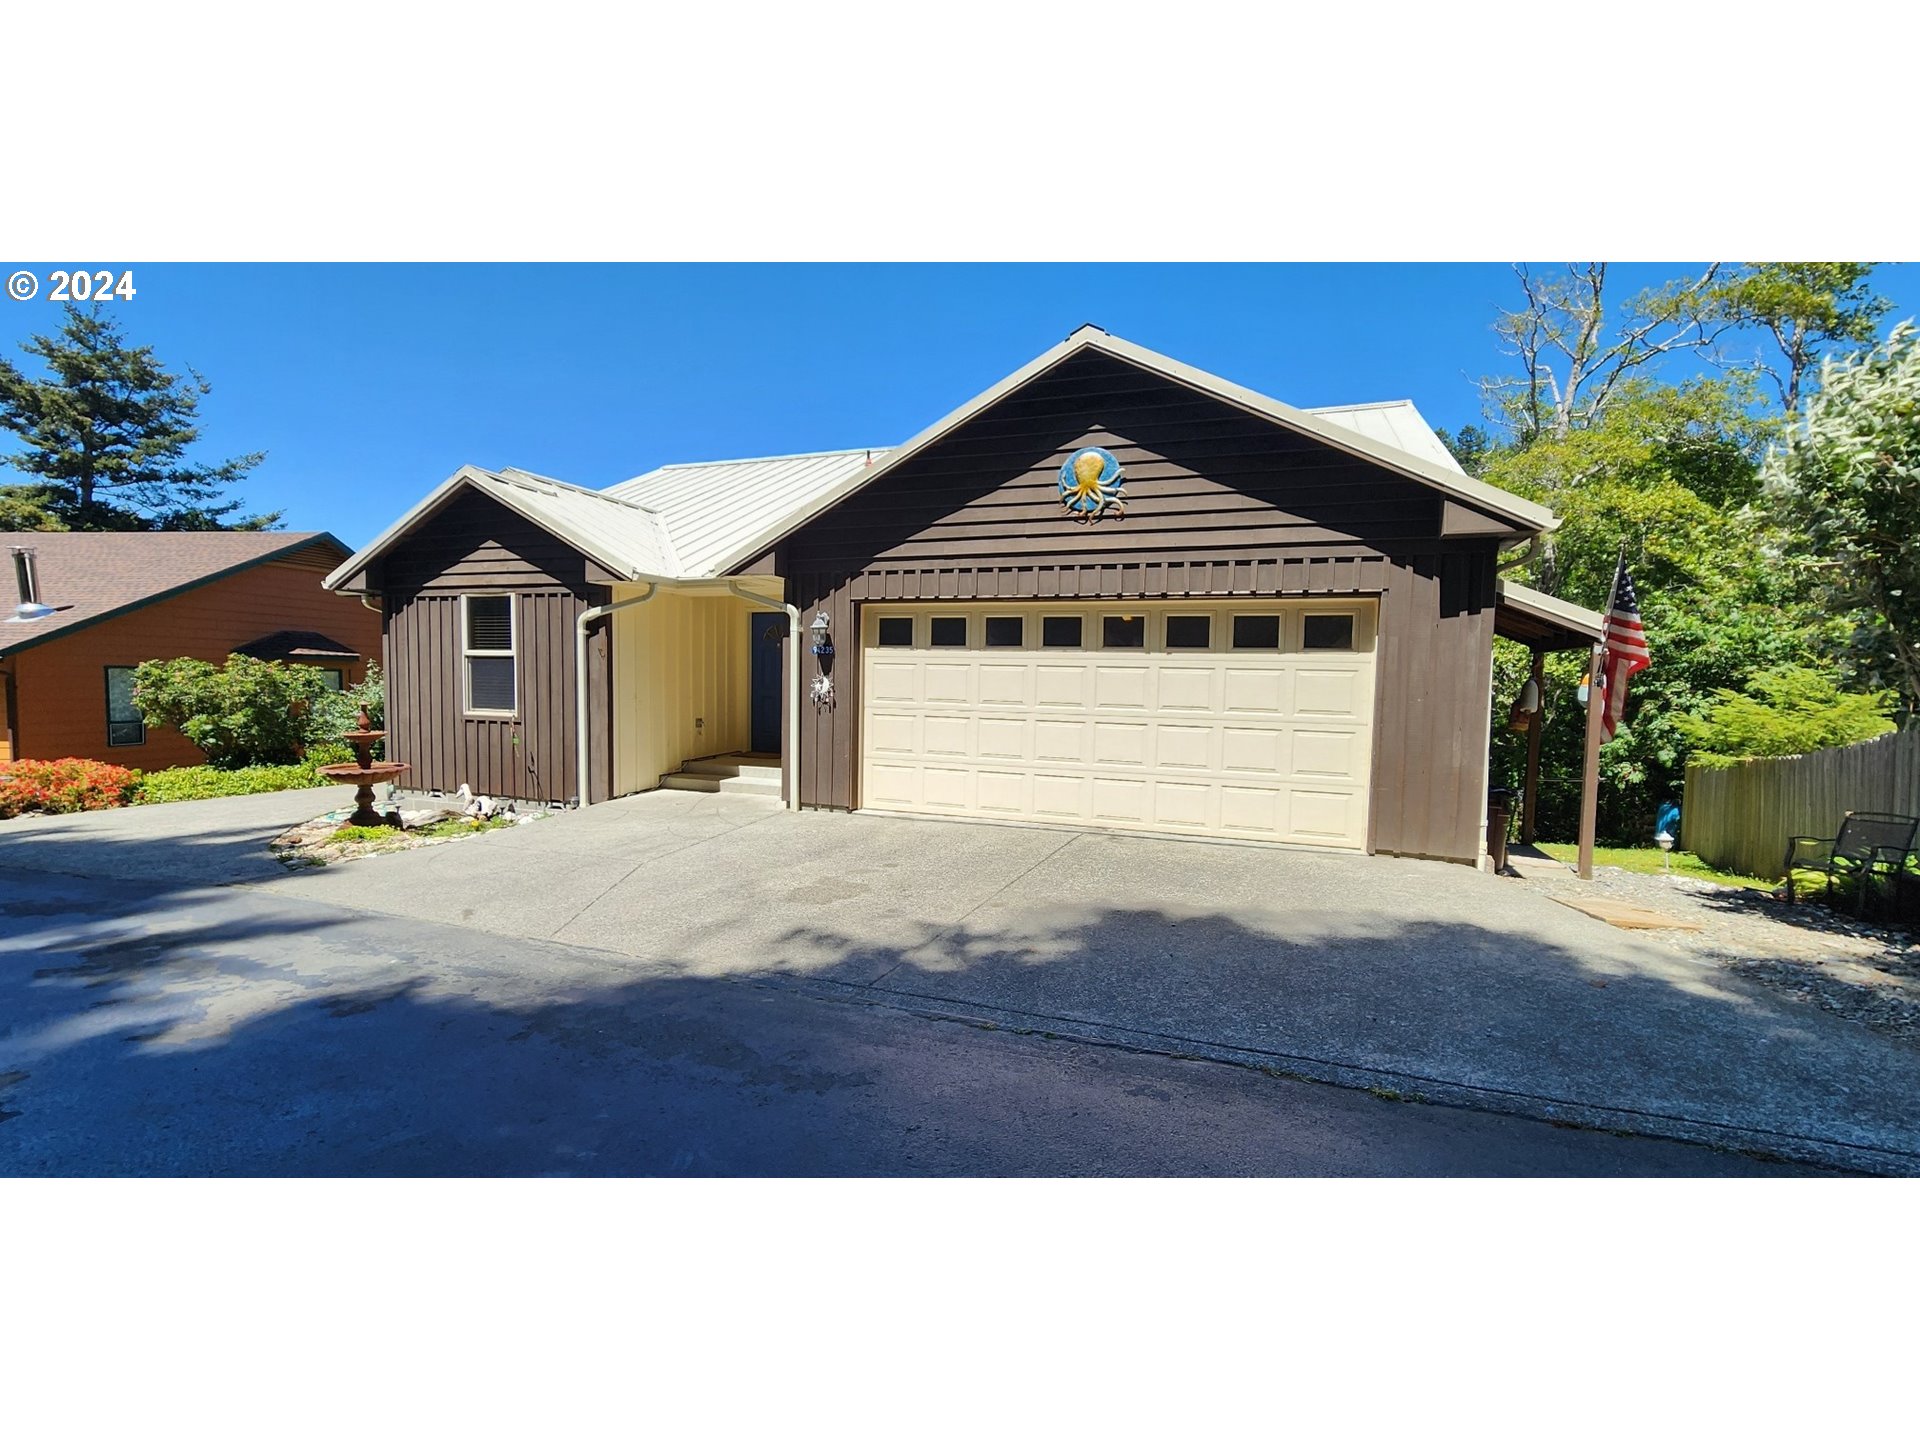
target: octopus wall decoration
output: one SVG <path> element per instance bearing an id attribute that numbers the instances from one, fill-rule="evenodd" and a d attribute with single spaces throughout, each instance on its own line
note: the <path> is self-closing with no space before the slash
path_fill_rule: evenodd
<path id="1" fill-rule="evenodd" d="M 1124 477 L 1121 465 L 1112 453 L 1100 447 L 1084 447 L 1071 454 L 1061 467 L 1059 485 L 1060 498 L 1073 520 L 1085 524 L 1093 524 L 1105 518 L 1122 519 L 1125 513 Z"/>

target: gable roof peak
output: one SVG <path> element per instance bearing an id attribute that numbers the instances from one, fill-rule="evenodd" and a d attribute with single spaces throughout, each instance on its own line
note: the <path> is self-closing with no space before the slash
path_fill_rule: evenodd
<path id="1" fill-rule="evenodd" d="M 1416 455 L 1355 428 L 1280 401 L 1089 325 L 1085 325 L 892 450 L 884 460 L 815 495 L 809 503 L 767 525 L 727 555 L 718 568 L 722 574 L 766 550 L 860 488 L 876 482 L 966 422 L 1070 358 L 1091 350 L 1112 357 L 1145 373 L 1179 384 L 1402 476 L 1512 524 L 1524 532 L 1541 533 L 1553 530 L 1559 522 L 1546 507 L 1468 476 L 1437 458 Z"/>

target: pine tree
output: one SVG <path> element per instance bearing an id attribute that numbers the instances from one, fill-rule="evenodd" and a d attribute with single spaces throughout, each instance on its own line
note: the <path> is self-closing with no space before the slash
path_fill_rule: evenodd
<path id="1" fill-rule="evenodd" d="M 242 503 L 225 497 L 265 456 L 255 452 L 212 465 L 189 462 L 185 454 L 198 438 L 197 407 L 211 386 L 194 371 L 188 380 L 165 371 L 149 346 L 130 346 L 113 319 L 96 304 L 86 310 L 70 304 L 58 335 L 33 335 L 21 348 L 44 363 L 45 378 L 30 378 L 0 358 L 0 426 L 19 435 L 26 447 L 0 461 L 32 476 L 40 502 L 62 526 L 76 530 L 190 530 L 271 528 L 279 514 L 232 518 Z"/>

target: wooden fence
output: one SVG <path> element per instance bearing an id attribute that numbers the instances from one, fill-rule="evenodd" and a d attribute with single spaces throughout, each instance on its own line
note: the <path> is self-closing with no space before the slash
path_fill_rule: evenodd
<path id="1" fill-rule="evenodd" d="M 1920 816 L 1920 730 L 1908 730 L 1847 747 L 1794 756 L 1744 760 L 1729 768 L 1688 767 L 1683 803 L 1682 846 L 1710 864 L 1728 871 L 1780 879 L 1787 837 L 1796 834 L 1833 836 L 1849 810 L 1886 811 Z"/>

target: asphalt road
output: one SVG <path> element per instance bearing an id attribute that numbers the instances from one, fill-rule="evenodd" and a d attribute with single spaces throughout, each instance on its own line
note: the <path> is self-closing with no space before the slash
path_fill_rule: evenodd
<path id="1" fill-rule="evenodd" d="M 0 869 L 0 1175 L 1409 1175 L 1775 1176 L 1813 1172 L 1680 1143 L 1624 1137 L 1391 1099 L 1238 1068 L 928 1017 L 792 981 L 720 978 L 598 950 L 362 911 L 253 888 L 134 883 Z"/>

